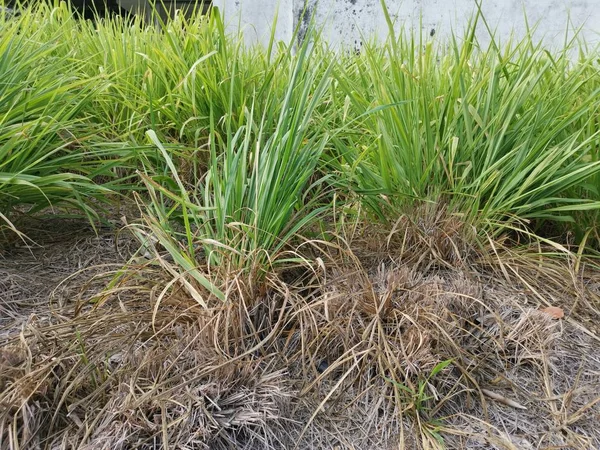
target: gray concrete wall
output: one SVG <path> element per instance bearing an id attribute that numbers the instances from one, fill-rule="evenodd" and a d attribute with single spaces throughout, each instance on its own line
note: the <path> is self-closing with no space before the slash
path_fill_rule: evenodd
<path id="1" fill-rule="evenodd" d="M 302 30 L 307 21 L 307 17 L 314 13 L 317 24 L 323 27 L 323 34 L 331 44 L 358 47 L 363 39 L 384 38 L 388 31 L 380 0 L 213 0 L 213 4 L 220 7 L 230 30 L 242 28 L 248 42 L 266 42 L 273 25 L 273 18 L 277 11 L 279 19 L 276 28 L 276 38 L 287 42 L 292 38 L 294 29 L 298 26 Z M 508 39 L 513 31 L 518 37 L 526 32 L 528 21 L 531 26 L 537 24 L 535 36 L 549 46 L 560 46 L 569 27 L 582 27 L 581 35 L 591 44 L 600 44 L 600 0 L 482 0 L 482 10 L 486 19 L 501 41 Z M 387 7 L 397 30 L 403 26 L 422 30 L 424 36 L 447 36 L 453 29 L 458 32 L 463 30 L 476 8 L 475 0 L 386 0 Z M 489 41 L 488 34 L 481 25 L 477 36 L 483 41 Z"/>

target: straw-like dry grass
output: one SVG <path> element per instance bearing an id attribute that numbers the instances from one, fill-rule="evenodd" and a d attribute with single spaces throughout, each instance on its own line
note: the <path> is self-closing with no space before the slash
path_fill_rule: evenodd
<path id="1" fill-rule="evenodd" d="M 325 243 L 307 242 L 316 262 L 269 275 L 263 292 L 253 292 L 244 273 L 228 279 L 228 302 L 215 301 L 203 309 L 161 269 L 169 260 L 137 258 L 106 291 L 97 288 L 107 284 L 134 247 L 124 234 L 102 236 L 49 233 L 38 249 L 6 249 L 1 267 L 3 310 L 0 386 L 2 448 L 400 448 L 487 448 L 597 448 L 600 444 L 598 431 L 600 366 L 598 315 L 600 276 L 581 264 L 577 273 L 568 259 L 532 258 L 497 246 L 498 258 L 472 254 L 454 265 L 436 263 L 434 247 L 409 238 L 409 228 L 398 227 L 394 238 L 373 228 L 354 230 L 354 237 Z M 566 317 L 557 320 L 541 310 L 549 304 L 563 308 Z M 429 377 L 444 360 L 448 365 Z"/>

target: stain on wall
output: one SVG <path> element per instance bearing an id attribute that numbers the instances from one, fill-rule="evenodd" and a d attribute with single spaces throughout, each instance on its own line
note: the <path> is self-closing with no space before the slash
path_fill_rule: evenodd
<path id="1" fill-rule="evenodd" d="M 294 0 L 294 4 L 293 19 L 295 27 L 298 29 L 298 34 L 297 38 L 299 42 L 303 41 L 307 33 L 316 11 L 318 0 Z"/>

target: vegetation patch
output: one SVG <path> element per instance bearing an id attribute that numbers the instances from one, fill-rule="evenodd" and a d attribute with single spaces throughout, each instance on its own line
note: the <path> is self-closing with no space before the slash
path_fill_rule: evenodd
<path id="1" fill-rule="evenodd" d="M 302 43 L 246 47 L 241 37 L 227 35 L 218 12 L 154 25 L 135 18 L 76 19 L 66 5 L 40 3 L 10 15 L 0 9 L 0 225 L 4 234 L 0 270 L 0 448 L 489 448 L 600 447 L 598 430 L 600 357 L 598 353 L 600 162 L 598 53 L 575 35 L 561 50 L 549 50 L 529 37 L 481 45 L 474 32 L 486 19 L 476 15 L 463 35 L 444 41 L 391 29 L 388 41 L 367 43 L 360 53 L 330 50 L 315 30 L 304 31 Z M 88 222 L 72 217 L 83 212 Z"/>

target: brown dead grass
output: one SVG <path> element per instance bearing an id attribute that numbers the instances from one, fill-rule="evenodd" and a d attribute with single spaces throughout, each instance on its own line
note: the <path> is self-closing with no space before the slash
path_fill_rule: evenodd
<path id="1" fill-rule="evenodd" d="M 0 265 L 0 406 L 0 448 L 172 449 L 355 448 L 440 448 L 437 436 L 442 436 L 447 448 L 525 449 L 530 448 L 600 449 L 600 434 L 596 425 L 600 415 L 599 273 L 572 258 L 550 259 L 497 246 L 483 259 L 459 243 L 457 227 L 435 211 L 428 227 L 400 219 L 391 235 L 364 228 L 334 242 L 302 245 L 314 261 L 270 276 L 259 290 L 241 273 L 226 280 L 228 302 L 210 301 L 208 308 L 200 308 L 183 286 L 173 281 L 156 261 L 137 258 L 124 272 L 119 270 L 137 247 L 125 235 L 78 233 L 81 223 L 42 234 L 41 247 L 5 250 Z M 550 305 L 561 307 L 567 315 L 559 321 L 539 310 Z M 429 379 L 437 365 L 450 359 L 453 363 Z M 406 387 L 397 389 L 387 378 Z"/>

